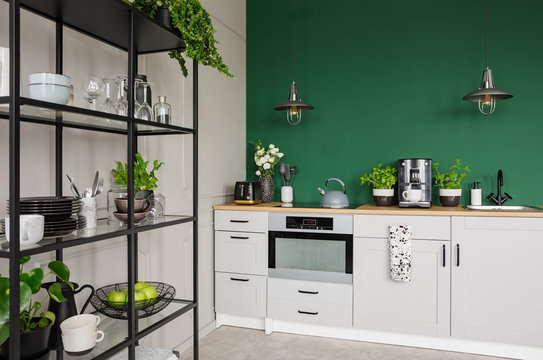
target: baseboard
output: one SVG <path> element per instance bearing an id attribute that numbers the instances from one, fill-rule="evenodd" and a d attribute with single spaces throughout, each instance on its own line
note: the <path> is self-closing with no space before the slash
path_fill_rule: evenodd
<path id="1" fill-rule="evenodd" d="M 217 328 L 223 325 L 255 329 L 261 330 L 265 329 L 265 318 L 257 318 L 226 314 L 220 313 L 216 313 L 216 326 Z"/>
<path id="2" fill-rule="evenodd" d="M 176 347 L 173 349 L 181 354 L 185 351 L 191 348 L 193 344 L 193 336 L 191 336 L 182 343 Z M 215 321 L 213 321 L 208 324 L 202 328 L 200 328 L 199 335 L 199 340 L 206 336 L 212 331 L 216 328 Z"/>

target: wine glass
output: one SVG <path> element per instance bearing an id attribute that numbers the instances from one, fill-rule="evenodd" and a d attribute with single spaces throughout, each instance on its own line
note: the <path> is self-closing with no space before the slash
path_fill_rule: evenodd
<path id="1" fill-rule="evenodd" d="M 113 97 L 118 94 L 117 88 L 119 85 L 119 81 L 114 77 L 103 78 L 104 88 L 104 101 L 101 106 L 103 112 L 113 114 L 117 114 L 116 102 L 116 98 Z"/>
<path id="2" fill-rule="evenodd" d="M 102 79 L 98 77 L 88 77 L 83 81 L 82 88 L 83 97 L 88 101 L 90 105 L 90 109 L 96 110 L 96 99 L 102 95 L 104 89 L 104 85 Z"/>
<path id="3" fill-rule="evenodd" d="M 117 99 L 115 105 L 117 115 L 125 116 L 129 115 L 128 114 L 128 103 L 126 97 L 126 93 L 125 89 L 127 80 L 127 75 L 115 75 L 114 77 L 118 82 L 119 85 L 117 89 Z"/>
<path id="4" fill-rule="evenodd" d="M 144 101 L 141 105 L 136 114 L 136 118 L 143 120 L 146 120 L 151 121 L 153 118 L 153 111 L 151 106 L 147 102 L 147 88 L 153 84 L 149 82 L 141 82 L 137 85 L 143 87 L 143 97 Z"/>

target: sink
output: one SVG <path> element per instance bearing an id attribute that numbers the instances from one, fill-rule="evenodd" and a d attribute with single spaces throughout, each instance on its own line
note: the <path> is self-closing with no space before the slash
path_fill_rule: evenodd
<path id="1" fill-rule="evenodd" d="M 528 206 L 506 205 L 500 205 L 502 206 L 494 205 L 466 205 L 465 208 L 468 209 L 472 210 L 495 211 L 539 211 L 543 210 L 543 209 L 538 207 L 532 206 Z"/>

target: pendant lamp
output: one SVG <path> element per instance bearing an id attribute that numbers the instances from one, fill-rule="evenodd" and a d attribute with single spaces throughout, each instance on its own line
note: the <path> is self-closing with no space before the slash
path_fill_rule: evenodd
<path id="1" fill-rule="evenodd" d="M 489 115 L 493 113 L 496 105 L 496 101 L 508 99 L 514 96 L 507 91 L 495 88 L 492 71 L 488 66 L 488 0 L 486 0 L 486 67 L 484 71 L 480 88 L 469 93 L 464 96 L 462 100 L 473 102 L 478 102 L 479 111 L 484 115 Z"/>
<path id="2" fill-rule="evenodd" d="M 299 97 L 298 92 L 297 86 L 294 80 L 295 70 L 295 47 L 294 24 L 294 0 L 292 0 L 291 6 L 292 8 L 292 35 L 292 73 L 293 81 L 291 85 L 290 90 L 289 96 L 287 101 L 281 103 L 274 107 L 274 110 L 286 112 L 287 120 L 291 125 L 297 125 L 301 120 L 302 116 L 302 112 L 314 109 L 312 105 L 307 102 L 302 101 Z"/>

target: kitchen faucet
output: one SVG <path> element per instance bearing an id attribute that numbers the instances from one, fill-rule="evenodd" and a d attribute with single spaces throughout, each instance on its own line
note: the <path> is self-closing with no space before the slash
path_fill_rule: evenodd
<path id="1" fill-rule="evenodd" d="M 502 197 L 501 192 L 501 188 L 503 185 L 503 174 L 501 168 L 498 172 L 497 179 L 497 190 L 498 194 L 497 197 L 494 197 L 494 193 L 490 193 L 487 197 L 487 199 L 489 199 L 499 206 L 500 206 L 504 203 L 509 199 L 513 199 L 512 198 L 507 192 L 504 192 L 505 197 Z"/>

